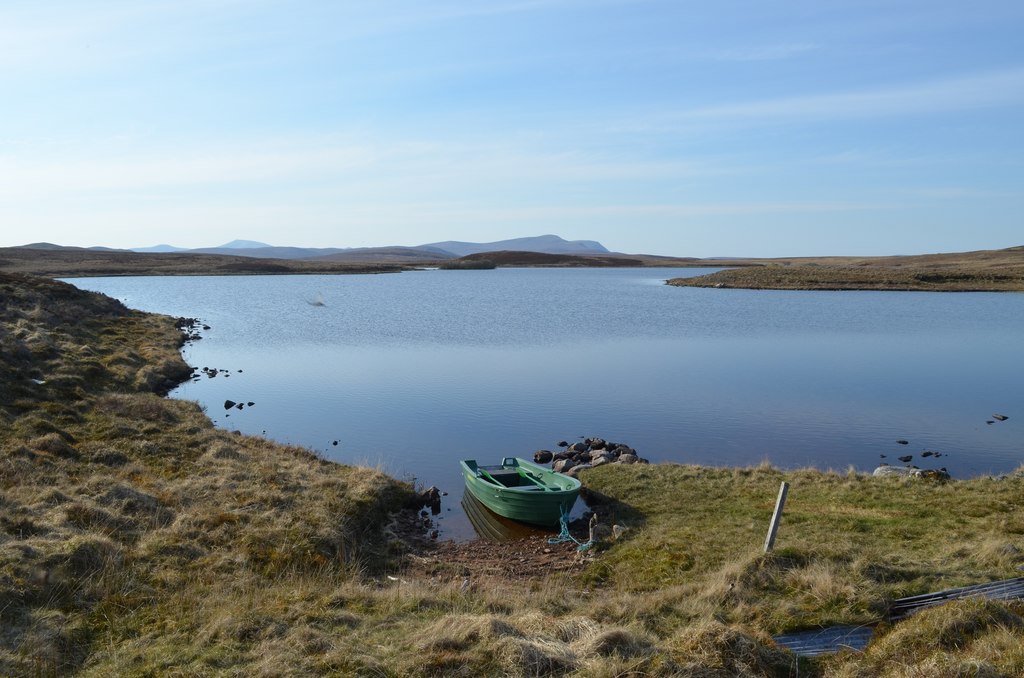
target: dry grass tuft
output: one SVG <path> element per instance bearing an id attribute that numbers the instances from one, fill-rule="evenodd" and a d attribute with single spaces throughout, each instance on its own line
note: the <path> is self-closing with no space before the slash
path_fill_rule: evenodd
<path id="1" fill-rule="evenodd" d="M 58 457 L 69 459 L 77 459 L 79 455 L 78 451 L 73 447 L 57 432 L 51 432 L 33 439 L 29 441 L 29 445 L 32 449 L 54 455 Z"/>
<path id="2" fill-rule="evenodd" d="M 596 654 L 602 657 L 616 657 L 627 659 L 649 656 L 654 652 L 654 645 L 650 639 L 642 637 L 628 630 L 619 628 L 612 628 L 595 634 L 587 640 L 582 648 L 583 654 L 590 655 Z"/>
<path id="3" fill-rule="evenodd" d="M 795 657 L 787 652 L 777 649 L 771 639 L 762 634 L 725 625 L 718 622 L 706 622 L 695 627 L 682 630 L 675 638 L 672 646 L 674 658 L 680 665 L 680 673 L 684 675 L 717 676 L 787 676 L 796 665 Z"/>
<path id="4" fill-rule="evenodd" d="M 494 652 L 500 664 L 509 675 L 530 676 L 544 676 L 559 675 L 575 670 L 578 664 L 578 657 L 567 645 L 554 640 L 542 638 L 522 638 L 506 637 L 496 644 Z"/>
<path id="5" fill-rule="evenodd" d="M 508 637 L 518 637 L 522 635 L 515 627 L 503 620 L 490 615 L 450 615 L 440 619 L 424 631 L 424 638 L 416 644 L 418 650 L 427 651 L 465 650 L 482 641 Z"/>

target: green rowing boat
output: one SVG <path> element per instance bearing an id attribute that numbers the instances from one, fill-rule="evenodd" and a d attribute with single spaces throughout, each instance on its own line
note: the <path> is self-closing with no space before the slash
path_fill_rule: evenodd
<path id="1" fill-rule="evenodd" d="M 489 509 L 502 516 L 527 523 L 548 526 L 558 525 L 560 517 L 571 510 L 579 493 L 580 481 L 523 459 L 505 457 L 499 465 L 479 466 L 475 460 L 464 460 L 460 462 L 467 490 Z"/>

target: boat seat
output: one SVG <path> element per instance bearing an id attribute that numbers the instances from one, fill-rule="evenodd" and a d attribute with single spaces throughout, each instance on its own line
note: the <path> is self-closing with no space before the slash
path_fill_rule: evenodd
<path id="1" fill-rule="evenodd" d="M 520 487 L 531 483 L 524 478 L 514 469 L 497 469 L 493 470 L 482 468 L 496 481 L 506 487 Z"/>

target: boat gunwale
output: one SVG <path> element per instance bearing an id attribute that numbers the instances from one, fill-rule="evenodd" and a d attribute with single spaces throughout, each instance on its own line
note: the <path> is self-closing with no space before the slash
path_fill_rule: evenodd
<path id="1" fill-rule="evenodd" d="M 582 485 L 579 479 L 560 473 L 551 469 L 546 469 L 534 463 L 521 459 L 505 457 L 500 465 L 482 466 L 477 464 L 475 459 L 460 460 L 467 481 L 471 478 L 476 481 L 486 483 L 486 486 L 502 492 L 506 491 L 524 495 L 538 496 L 538 489 L 543 489 L 543 496 L 555 498 L 574 493 L 578 493 Z M 547 487 L 542 488 L 536 485 L 526 486 L 505 486 L 489 475 L 488 470 L 515 468 L 521 471 L 528 479 L 533 480 L 525 471 L 529 467 L 535 467 L 540 473 L 559 478 L 559 484 L 568 483 L 568 487 L 551 488 Z M 505 465 L 508 460 L 516 461 L 515 465 Z M 519 461 L 527 462 L 528 467 L 520 466 Z M 486 473 L 488 477 L 484 477 L 480 472 Z"/>

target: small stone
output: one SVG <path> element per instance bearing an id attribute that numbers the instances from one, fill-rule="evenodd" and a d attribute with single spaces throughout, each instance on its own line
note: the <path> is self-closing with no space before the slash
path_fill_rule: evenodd
<path id="1" fill-rule="evenodd" d="M 896 441 L 898 443 L 896 444 L 904 445 L 908 445 L 909 443 L 909 441 L 901 439 Z"/>
<path id="2" fill-rule="evenodd" d="M 913 455 L 906 455 L 898 457 L 898 460 L 905 463 L 910 461 L 913 459 Z"/>
<path id="3" fill-rule="evenodd" d="M 1008 416 L 999 414 L 994 414 L 992 415 L 993 419 L 1000 421 L 1006 421 L 1008 418 Z"/>
<path id="4" fill-rule="evenodd" d="M 570 459 L 561 459 L 556 461 L 552 467 L 553 470 L 560 473 L 567 473 L 576 464 Z"/>
<path id="5" fill-rule="evenodd" d="M 224 410 L 228 410 L 236 406 L 237 403 L 229 399 L 228 399 L 224 401 Z"/>

